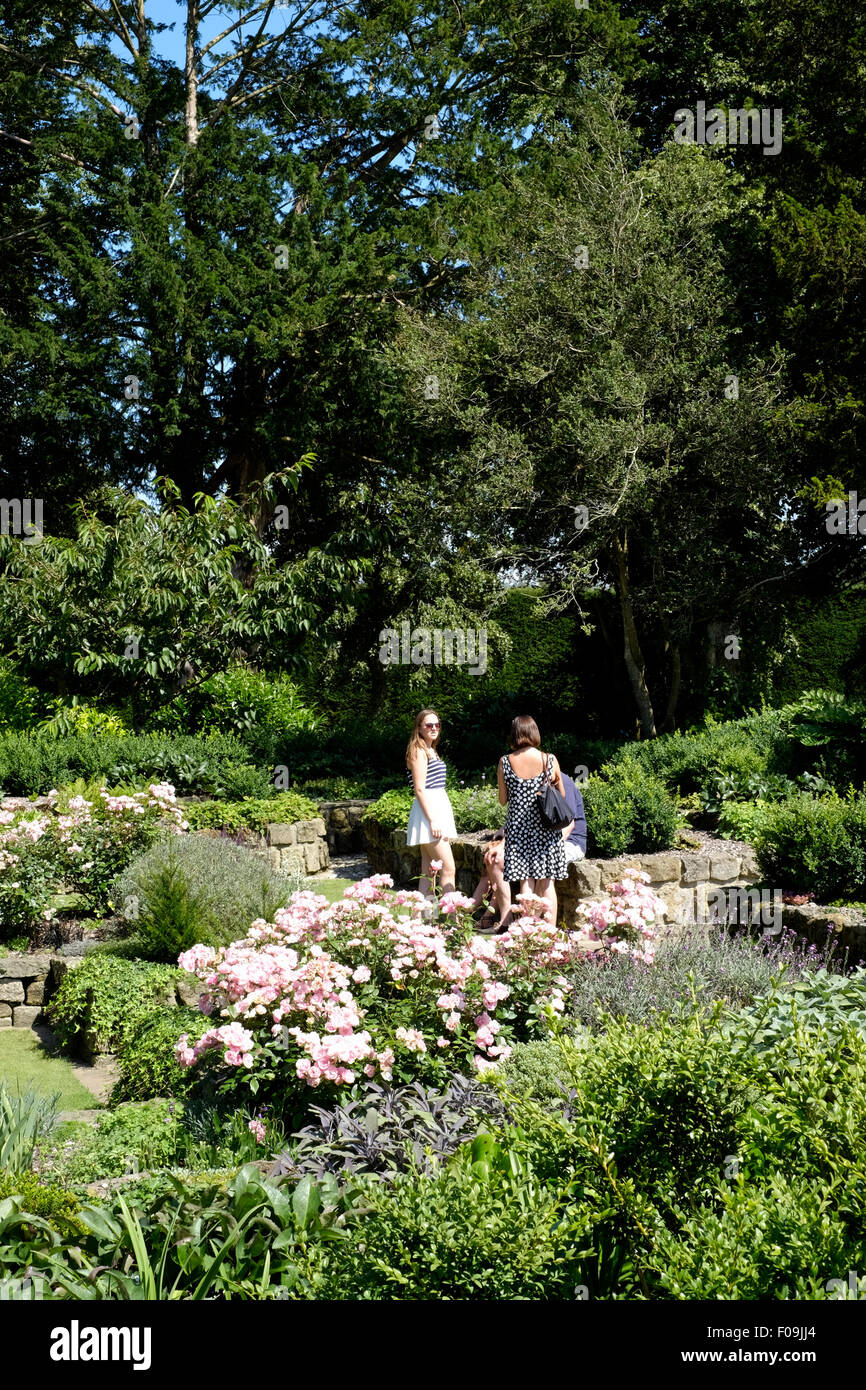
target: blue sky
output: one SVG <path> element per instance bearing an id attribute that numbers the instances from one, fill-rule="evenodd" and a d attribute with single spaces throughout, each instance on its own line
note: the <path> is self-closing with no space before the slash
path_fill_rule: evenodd
<path id="1" fill-rule="evenodd" d="M 184 66 L 186 0 L 146 0 L 146 14 L 153 22 L 171 24 L 172 28 L 155 37 L 154 46 L 160 56 L 168 58 L 180 67 Z M 237 7 L 230 5 L 221 6 L 206 17 L 200 28 L 200 35 L 205 42 L 229 26 L 242 13 Z M 277 33 L 282 29 L 287 10 L 296 11 L 298 7 L 294 0 L 282 9 L 277 2 L 269 22 L 267 32 Z M 246 33 L 256 30 L 261 22 L 261 14 L 257 14 Z M 245 8 L 250 12 L 257 10 L 259 6 L 252 0 Z M 116 47 L 125 54 L 119 42 Z M 229 38 L 223 51 L 228 51 Z"/>

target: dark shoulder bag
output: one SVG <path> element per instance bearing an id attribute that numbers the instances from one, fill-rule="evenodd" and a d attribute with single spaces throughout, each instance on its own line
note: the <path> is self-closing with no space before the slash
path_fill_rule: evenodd
<path id="1" fill-rule="evenodd" d="M 565 797 L 560 793 L 551 779 L 549 767 L 549 755 L 545 754 L 545 785 L 538 793 L 540 818 L 543 826 L 550 831 L 560 831 L 570 824 L 574 817 Z"/>

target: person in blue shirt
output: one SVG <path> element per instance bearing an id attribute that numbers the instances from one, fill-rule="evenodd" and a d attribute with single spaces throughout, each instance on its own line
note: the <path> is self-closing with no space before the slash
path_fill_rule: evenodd
<path id="1" fill-rule="evenodd" d="M 566 774 L 562 773 L 565 798 L 574 817 L 570 827 L 564 829 L 566 860 L 568 864 L 579 861 L 585 857 L 586 853 L 587 830 L 583 798 L 573 779 Z"/>

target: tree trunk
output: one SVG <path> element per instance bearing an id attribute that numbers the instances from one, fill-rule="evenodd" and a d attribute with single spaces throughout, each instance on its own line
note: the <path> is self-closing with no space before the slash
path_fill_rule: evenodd
<path id="1" fill-rule="evenodd" d="M 661 613 L 661 623 L 666 639 L 666 649 L 670 654 L 670 683 L 666 710 L 659 731 L 665 733 L 674 731 L 676 725 L 676 712 L 681 692 L 682 678 L 681 648 L 673 635 L 666 615 Z"/>
<path id="2" fill-rule="evenodd" d="M 188 0 L 187 9 L 185 56 L 185 73 L 186 89 L 185 112 L 185 137 L 187 145 L 193 149 L 197 146 L 199 137 L 197 91 L 197 63 L 196 46 L 199 24 L 199 0 Z"/>
<path id="3" fill-rule="evenodd" d="M 611 549 L 613 560 L 614 581 L 622 618 L 624 641 L 623 655 L 638 713 L 641 738 L 656 737 L 655 717 L 645 676 L 645 663 L 640 645 L 632 607 L 628 569 L 628 538 L 626 533 L 622 541 L 614 535 Z"/>
<path id="4" fill-rule="evenodd" d="M 680 647 L 674 641 L 671 645 L 671 673 L 670 686 L 667 705 L 661 728 L 661 732 L 672 732 L 676 727 L 676 712 L 681 690 L 681 678 L 682 672 Z"/>

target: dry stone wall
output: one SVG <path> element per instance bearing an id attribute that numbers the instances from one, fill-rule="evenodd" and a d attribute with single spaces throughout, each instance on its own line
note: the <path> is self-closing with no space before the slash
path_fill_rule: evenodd
<path id="1" fill-rule="evenodd" d="M 361 853 L 365 848 L 365 840 L 362 820 L 364 812 L 373 802 L 369 800 L 358 800 L 323 801 L 318 803 L 319 812 L 325 822 L 328 845 L 331 854 Z"/>
<path id="2" fill-rule="evenodd" d="M 576 910 L 582 901 L 602 898 L 612 884 L 621 879 L 625 868 L 636 867 L 648 874 L 652 888 L 665 904 L 667 925 L 670 930 L 682 929 L 687 923 L 712 919 L 715 889 L 717 904 L 719 890 L 744 889 L 761 879 L 753 851 L 722 841 L 711 853 L 695 853 L 677 850 L 648 854 L 630 854 L 608 859 L 592 858 L 570 865 L 567 879 L 556 882 L 561 917 L 569 929 L 576 929 L 583 924 Z M 371 871 L 390 874 L 401 887 L 416 884 L 420 871 L 420 850 L 406 845 L 404 830 L 391 831 L 368 819 L 365 823 Z M 463 835 L 452 842 L 455 859 L 457 889 L 472 894 L 483 871 L 483 856 L 489 842 L 483 835 Z"/>
<path id="3" fill-rule="evenodd" d="M 268 824 L 266 837 L 262 845 L 271 866 L 275 871 L 290 874 L 314 875 L 330 867 L 330 857 L 324 818 L 319 817 L 306 821 L 301 821 L 290 824 Z"/>
<path id="4" fill-rule="evenodd" d="M 0 956 L 0 1028 L 33 1028 L 41 1023 L 43 1006 L 54 993 L 66 971 L 81 963 L 82 955 L 64 957 L 47 952 L 29 954 L 16 952 Z"/>

